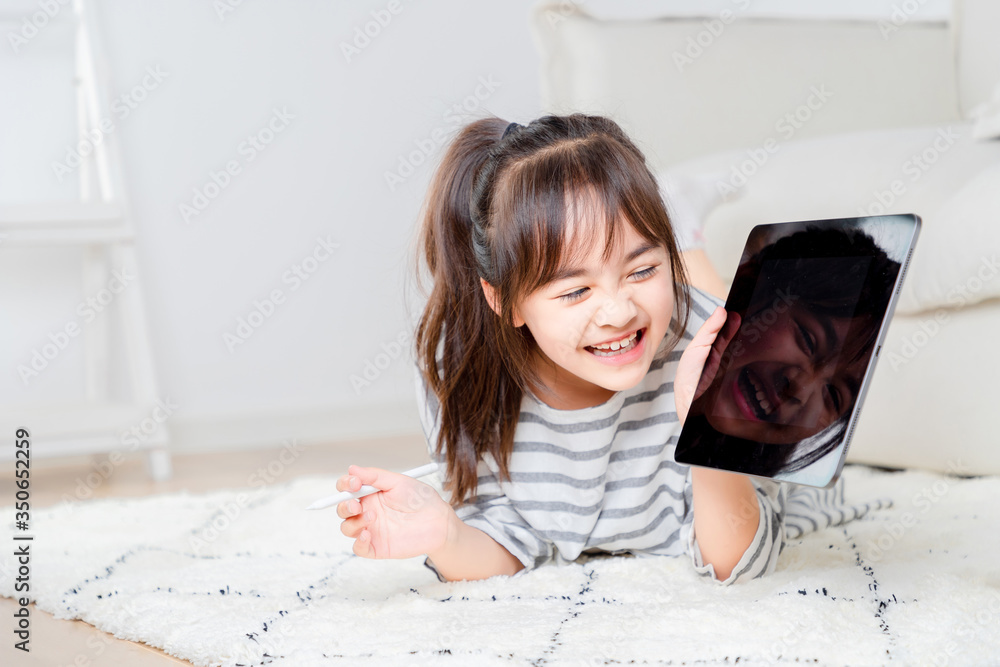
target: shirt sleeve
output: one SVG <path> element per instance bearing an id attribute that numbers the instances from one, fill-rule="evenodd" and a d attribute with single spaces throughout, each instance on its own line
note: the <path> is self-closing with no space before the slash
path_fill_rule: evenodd
<path id="1" fill-rule="evenodd" d="M 716 577 L 713 564 L 704 564 L 694 530 L 694 519 L 693 510 L 689 514 L 688 519 L 682 527 L 682 535 L 696 571 L 702 576 L 709 577 L 721 585 L 726 585 L 763 576 L 774 571 L 778 557 L 784 545 L 783 521 L 787 498 L 787 485 L 775 481 L 750 478 L 755 490 L 759 513 L 757 530 L 751 543 L 733 569 L 729 577 L 721 581 Z"/>
<path id="2" fill-rule="evenodd" d="M 484 460 L 480 460 L 477 469 L 478 476 L 477 497 L 474 503 L 466 503 L 456 509 L 456 514 L 465 524 L 481 530 L 506 549 L 521 562 L 524 568 L 513 576 L 518 576 L 554 558 L 554 545 L 524 519 L 501 489 L 496 476 Z M 437 456 L 434 451 L 439 430 L 438 415 L 438 403 L 433 393 L 428 390 L 418 370 L 417 377 L 417 396 L 419 413 L 431 458 L 439 464 L 438 479 L 443 479 L 446 472 L 446 463 L 443 455 Z M 447 581 L 436 568 L 428 556 L 423 564 L 436 575 L 439 581 Z M 438 490 L 442 489 L 439 481 Z"/>
<path id="3" fill-rule="evenodd" d="M 484 462 L 480 461 L 478 484 L 478 496 L 475 503 L 468 503 L 459 507 L 455 512 L 465 524 L 481 530 L 503 547 L 521 562 L 524 567 L 513 576 L 518 576 L 554 558 L 555 547 L 542 534 L 531 526 L 514 507 L 509 498 L 501 492 L 494 476 L 486 467 Z M 435 573 L 440 581 L 446 581 L 434 566 L 430 559 L 426 558 L 424 564 Z"/>

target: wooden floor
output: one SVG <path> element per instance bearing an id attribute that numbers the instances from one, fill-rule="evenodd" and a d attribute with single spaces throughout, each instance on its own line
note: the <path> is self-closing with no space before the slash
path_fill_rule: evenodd
<path id="1" fill-rule="evenodd" d="M 248 478 L 261 468 L 275 461 L 281 447 L 233 453 L 173 455 L 173 478 L 165 482 L 153 483 L 146 474 L 145 461 L 140 455 L 129 458 L 100 477 L 91 475 L 108 456 L 32 461 L 30 488 L 32 509 L 40 509 L 60 503 L 65 493 L 76 500 L 77 488 L 91 494 L 88 498 L 137 497 L 184 490 L 195 493 L 227 488 L 251 488 Z M 126 665 L 130 667 L 146 667 L 191 664 L 144 644 L 118 639 L 81 621 L 60 620 L 30 604 L 30 654 L 14 649 L 13 614 L 17 607 L 14 600 L 0 596 L 0 614 L 3 639 L 0 643 L 0 665 L 52 667 Z M 305 445 L 300 455 L 279 474 L 282 484 L 299 476 L 323 474 L 340 475 L 352 464 L 403 471 L 429 462 L 425 441 L 421 435 L 324 445 Z M 0 507 L 13 505 L 15 491 L 13 465 L 8 462 L 0 473 Z M 92 488 L 87 484 L 88 474 L 91 482 L 99 482 Z M 6 522 L 13 517 L 1 517 Z"/>

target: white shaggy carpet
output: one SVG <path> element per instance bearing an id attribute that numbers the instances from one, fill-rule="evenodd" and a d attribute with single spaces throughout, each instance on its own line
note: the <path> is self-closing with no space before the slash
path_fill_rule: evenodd
<path id="1" fill-rule="evenodd" d="M 80 619 L 120 638 L 144 642 L 198 665 L 494 665 L 708 665 L 809 663 L 827 665 L 1000 665 L 1000 477 L 960 478 L 913 471 L 891 473 L 849 464 L 844 471 L 848 503 L 890 496 L 893 508 L 876 510 L 844 526 L 827 528 L 787 543 L 774 574 L 727 588 L 695 575 L 687 558 L 600 556 L 562 566 L 544 566 L 517 578 L 497 577 L 484 581 L 440 583 L 422 559 L 372 561 L 354 556 L 333 509 L 307 512 L 302 507 L 334 491 L 335 476 L 307 477 L 274 487 L 65 504 L 34 513 L 31 582 L 36 606 L 61 618 Z M 0 565 L 0 595 L 13 597 L 13 549 L 4 547 Z M 13 507 L 1 507 L 3 545 L 13 545 Z"/>

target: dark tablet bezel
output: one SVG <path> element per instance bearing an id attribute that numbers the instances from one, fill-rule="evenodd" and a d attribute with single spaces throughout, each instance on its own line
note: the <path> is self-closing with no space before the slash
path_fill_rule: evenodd
<path id="1" fill-rule="evenodd" d="M 854 405 L 839 441 L 832 451 L 839 451 L 838 462 L 830 478 L 822 484 L 796 480 L 796 475 L 805 479 L 803 472 L 819 461 L 809 464 L 799 471 L 789 472 L 781 471 L 768 475 L 753 467 L 752 462 L 745 461 L 743 466 L 712 461 L 708 452 L 695 448 L 692 444 L 701 434 L 693 423 L 702 424 L 702 419 L 695 422 L 688 420 L 680 433 L 674 452 L 675 461 L 682 464 L 728 471 L 768 479 L 824 488 L 834 485 L 841 474 L 848 450 L 879 355 L 886 331 L 891 321 L 907 269 L 920 231 L 921 218 L 914 214 L 893 215 L 784 222 L 756 225 L 748 236 L 738 269 L 747 269 L 747 264 L 756 250 L 762 238 L 779 238 L 807 227 L 853 229 L 867 225 L 877 225 L 880 219 L 908 219 L 911 233 L 903 236 L 899 247 L 888 249 L 892 254 L 903 257 L 894 280 L 891 295 L 883 312 L 878 334 L 869 356 Z M 692 404 L 689 414 L 701 415 L 705 412 L 704 398 L 698 397 Z M 733 302 L 733 289 L 731 289 L 724 306 L 728 313 Z M 823 255 L 802 254 L 803 259 L 828 257 Z M 749 274 L 756 285 L 759 273 Z M 824 456 L 820 461 L 830 461 Z"/>

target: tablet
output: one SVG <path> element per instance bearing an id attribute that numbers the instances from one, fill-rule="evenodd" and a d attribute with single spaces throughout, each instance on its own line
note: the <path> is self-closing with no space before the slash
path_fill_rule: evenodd
<path id="1" fill-rule="evenodd" d="M 727 319 L 712 347 L 675 450 L 676 462 L 818 487 L 831 487 L 838 479 L 920 229 L 920 216 L 908 214 L 767 224 L 757 225 L 750 233 L 726 301 Z"/>

